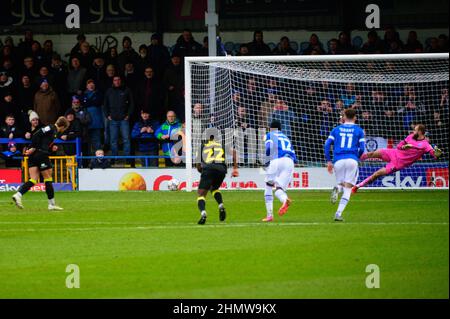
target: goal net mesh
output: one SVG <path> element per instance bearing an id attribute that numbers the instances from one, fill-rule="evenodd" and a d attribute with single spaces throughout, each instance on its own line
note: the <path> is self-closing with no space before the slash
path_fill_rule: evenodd
<path id="1" fill-rule="evenodd" d="M 343 109 L 352 108 L 357 111 L 357 122 L 366 132 L 366 152 L 382 148 L 392 148 L 412 131 L 415 124 L 422 123 L 426 126 L 431 143 L 437 145 L 443 150 L 442 163 L 448 163 L 448 132 L 449 116 L 448 93 L 448 55 L 395 58 L 385 55 L 382 59 L 370 60 L 338 60 L 309 60 L 299 56 L 299 61 L 246 61 L 230 58 L 224 62 L 190 62 L 191 84 L 192 150 L 195 164 L 202 135 L 206 128 L 217 128 L 225 144 L 235 146 L 239 151 L 240 167 L 258 167 L 263 163 L 263 137 L 272 119 L 280 120 L 284 132 L 291 140 L 299 160 L 300 167 L 323 167 L 325 163 L 323 146 L 331 130 L 339 124 Z M 420 163 L 437 163 L 426 155 Z M 364 163 L 361 167 L 369 167 L 375 163 Z"/>

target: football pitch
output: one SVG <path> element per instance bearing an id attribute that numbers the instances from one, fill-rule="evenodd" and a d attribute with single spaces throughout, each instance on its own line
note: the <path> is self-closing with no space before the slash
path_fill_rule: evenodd
<path id="1" fill-rule="evenodd" d="M 333 218 L 336 207 L 329 203 L 329 192 L 315 191 L 289 191 L 293 204 L 285 217 L 276 216 L 272 224 L 261 223 L 265 210 L 263 191 L 223 191 L 227 213 L 226 223 L 219 222 L 217 206 L 210 194 L 207 198 L 208 221 L 204 226 L 196 225 L 199 217 L 195 193 L 174 192 L 61 192 L 56 194 L 57 203 L 66 209 L 62 212 L 48 212 L 45 193 L 29 193 L 24 198 L 25 210 L 19 210 L 9 202 L 12 193 L 0 193 L 0 298 L 449 298 L 449 221 L 448 191 L 361 191 L 353 196 L 344 214 L 345 223 L 334 223 Z M 79 267 L 80 288 L 68 289 L 66 285 L 66 266 L 73 263 Z M 372 264 L 378 265 L 380 288 L 366 288 L 366 267 Z"/>

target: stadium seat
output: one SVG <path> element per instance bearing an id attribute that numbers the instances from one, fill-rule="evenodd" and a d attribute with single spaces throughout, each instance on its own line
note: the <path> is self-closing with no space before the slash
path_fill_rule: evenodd
<path id="1" fill-rule="evenodd" d="M 242 44 L 238 43 L 234 43 L 233 50 L 233 54 L 235 55 L 239 52 L 240 46 Z"/>
<path id="2" fill-rule="evenodd" d="M 363 46 L 363 41 L 362 37 L 359 36 L 355 36 L 352 41 L 352 45 L 357 49 L 361 48 L 362 44 Z"/>
<path id="3" fill-rule="evenodd" d="M 303 42 L 300 44 L 300 48 L 299 53 L 301 54 L 308 48 L 309 44 L 309 42 Z"/>
<path id="4" fill-rule="evenodd" d="M 298 42 L 294 41 L 290 41 L 290 45 L 293 50 L 297 52 L 298 52 L 299 47 Z"/>
<path id="5" fill-rule="evenodd" d="M 278 46 L 274 43 L 272 42 L 270 42 L 267 44 L 271 50 L 272 51 Z"/>
<path id="6" fill-rule="evenodd" d="M 225 50 L 229 53 L 232 53 L 234 49 L 234 43 L 232 42 L 226 42 L 224 45 Z"/>

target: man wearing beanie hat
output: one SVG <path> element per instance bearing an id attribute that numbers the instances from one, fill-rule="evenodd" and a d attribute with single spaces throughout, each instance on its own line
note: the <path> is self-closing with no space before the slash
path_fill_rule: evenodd
<path id="1" fill-rule="evenodd" d="M 155 74 L 154 75 L 156 79 L 161 80 L 166 69 L 170 64 L 170 56 L 169 51 L 167 47 L 163 45 L 161 36 L 156 33 L 151 36 L 151 43 L 148 47 L 147 53 L 150 58 L 152 67 L 153 66 Z"/>
<path id="2" fill-rule="evenodd" d="M 118 63 L 120 71 L 120 72 L 124 73 L 125 69 L 125 65 L 128 61 L 132 61 L 133 64 L 136 64 L 138 60 L 139 55 L 136 52 L 132 47 L 132 43 L 131 39 L 127 36 L 125 36 L 122 42 L 123 50 L 118 56 Z"/>
<path id="3" fill-rule="evenodd" d="M 46 125 L 56 122 L 60 108 L 60 102 L 58 97 L 56 93 L 49 85 L 46 79 L 43 79 L 41 82 L 39 91 L 35 95 L 33 110 L 40 115 L 40 119 L 43 124 Z"/>

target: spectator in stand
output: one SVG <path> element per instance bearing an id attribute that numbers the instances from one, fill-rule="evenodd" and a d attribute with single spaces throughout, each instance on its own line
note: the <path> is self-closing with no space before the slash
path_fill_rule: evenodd
<path id="1" fill-rule="evenodd" d="M 136 72 L 134 62 L 131 60 L 127 61 L 126 61 L 125 65 L 124 76 L 123 77 L 125 86 L 127 86 L 132 92 L 134 98 L 136 98 L 136 94 L 138 86 L 142 79 L 142 74 L 139 74 Z M 138 121 L 139 114 L 133 114 L 130 120 L 131 120 L 133 124 L 137 119 Z"/>
<path id="2" fill-rule="evenodd" d="M 18 123 L 16 124 L 23 125 L 22 121 L 20 121 L 21 117 L 20 107 L 13 100 L 13 95 L 11 91 L 5 91 L 0 103 L 0 123 L 3 123 L 6 118 L 7 115 L 13 115 L 15 119 L 19 119 Z"/>
<path id="3" fill-rule="evenodd" d="M 33 108 L 35 112 L 39 114 L 41 122 L 45 125 L 54 124 L 57 120 L 60 109 L 60 102 L 56 93 L 49 85 L 47 81 L 43 80 L 38 90 L 35 95 Z"/>
<path id="4" fill-rule="evenodd" d="M 6 59 L 8 60 L 4 60 L 3 63 L 0 68 L 0 72 L 6 72 L 9 77 L 10 75 L 13 79 L 14 83 L 17 83 L 19 80 L 19 73 L 16 67 L 11 59 Z"/>
<path id="5" fill-rule="evenodd" d="M 5 96 L 6 92 L 10 93 L 14 93 L 13 92 L 15 88 L 14 85 L 14 81 L 12 77 L 8 75 L 8 73 L 4 71 L 0 72 L 0 99 L 1 99 Z"/>
<path id="6" fill-rule="evenodd" d="M 117 68 L 112 64 L 108 64 L 105 70 L 106 75 L 104 87 L 105 87 L 105 91 L 111 87 L 112 87 L 113 83 L 114 76 L 118 75 L 118 73 Z"/>
<path id="7" fill-rule="evenodd" d="M 27 139 L 31 140 L 33 134 L 43 126 L 40 122 L 38 114 L 32 110 L 31 109 L 28 113 L 29 119 L 29 124 L 24 135 L 25 139 Z"/>
<path id="8" fill-rule="evenodd" d="M 192 120 L 192 151 L 198 162 L 201 155 L 200 151 L 203 132 L 208 128 L 210 122 L 208 113 L 205 109 L 204 105 L 199 102 L 195 102 L 193 107 Z"/>
<path id="9" fill-rule="evenodd" d="M 340 33 L 338 39 L 338 45 L 337 50 L 338 54 L 354 54 L 357 52 L 356 51 L 351 42 L 351 38 L 349 33 L 344 31 Z"/>
<path id="10" fill-rule="evenodd" d="M 49 73 L 49 70 L 47 66 L 41 66 L 39 70 L 39 73 L 36 77 L 34 83 L 35 85 L 39 85 L 41 82 L 41 81 L 45 79 L 49 84 L 50 86 L 54 87 L 55 82 L 54 79 L 53 75 Z"/>
<path id="11" fill-rule="evenodd" d="M 273 51 L 273 54 L 276 55 L 296 55 L 297 53 L 290 45 L 290 41 L 288 37 L 287 36 L 283 36 L 280 40 L 279 44 L 277 46 Z"/>
<path id="12" fill-rule="evenodd" d="M 5 118 L 4 123 L 0 128 L 0 137 L 11 139 L 22 138 L 24 135 L 23 129 L 16 122 L 15 116 L 11 113 L 12 114 L 8 114 Z"/>
<path id="13" fill-rule="evenodd" d="M 53 41 L 51 40 L 45 40 L 43 44 L 42 57 L 43 55 L 43 65 L 50 67 L 52 60 L 54 54 L 58 54 L 53 50 Z"/>
<path id="14" fill-rule="evenodd" d="M 171 60 L 172 64 L 168 67 L 164 75 L 163 82 L 164 91 L 167 95 L 167 102 L 166 109 L 172 109 L 179 117 L 180 121 L 184 121 L 184 112 L 185 114 L 184 105 L 184 70 L 181 64 L 181 57 L 178 51 L 174 51 Z"/>
<path id="15" fill-rule="evenodd" d="M 376 125 L 372 114 L 369 109 L 363 109 L 361 113 L 361 117 L 357 118 L 358 124 L 358 125 L 362 127 L 364 130 L 366 136 L 376 136 L 379 126 Z"/>
<path id="16" fill-rule="evenodd" d="M 368 39 L 366 43 L 365 42 L 362 48 L 361 47 L 361 52 L 364 54 L 378 54 L 383 53 L 383 44 L 379 38 L 378 33 L 374 30 L 372 30 L 368 32 Z"/>
<path id="17" fill-rule="evenodd" d="M 272 53 L 269 46 L 264 42 L 263 37 L 263 32 L 260 30 L 255 30 L 253 36 L 253 41 L 248 43 L 247 46 L 249 51 L 249 55 L 256 56 L 254 55 L 258 56 L 271 55 Z"/>
<path id="18" fill-rule="evenodd" d="M 440 51 L 444 53 L 449 52 L 449 47 L 448 36 L 444 34 L 440 34 L 438 37 L 438 44 Z"/>
<path id="19" fill-rule="evenodd" d="M 104 150 L 100 149 L 99 149 L 95 151 L 95 154 L 96 158 L 90 160 L 89 169 L 98 169 L 96 168 L 103 169 L 110 168 L 111 166 L 111 162 L 107 159 L 104 158 L 105 154 L 104 155 Z"/>
<path id="20" fill-rule="evenodd" d="M 117 70 L 119 65 L 118 60 L 118 53 L 117 46 L 116 48 L 115 46 L 108 49 L 105 54 L 105 64 L 108 65 L 113 65 Z"/>
<path id="21" fill-rule="evenodd" d="M 86 41 L 86 38 L 84 34 L 78 34 L 76 40 L 77 38 L 77 43 L 75 45 L 71 50 L 70 55 L 72 56 L 76 55 L 80 53 L 80 48 L 82 43 Z"/>
<path id="22" fill-rule="evenodd" d="M 407 44 L 406 42 L 405 49 L 404 47 L 406 53 L 422 53 L 423 51 L 423 47 L 422 43 L 418 41 L 418 39 L 416 31 L 410 31 L 408 35 Z"/>
<path id="23" fill-rule="evenodd" d="M 208 36 L 205 36 L 203 39 L 202 48 L 201 46 L 200 55 L 203 56 L 209 56 L 209 51 Z"/>
<path id="24" fill-rule="evenodd" d="M 87 72 L 86 68 L 82 67 L 80 63 L 80 60 L 78 56 L 72 56 L 71 59 L 71 68 L 68 73 L 67 78 L 67 93 L 69 97 L 76 95 L 80 96 L 84 89 L 84 85 Z"/>
<path id="25" fill-rule="evenodd" d="M 58 137 L 62 140 L 67 141 L 71 141 L 82 137 L 82 126 L 79 119 L 76 116 L 75 112 L 72 108 L 65 111 L 65 116 L 69 123 L 69 127 L 62 133 L 58 134 Z M 63 147 L 65 154 L 70 155 L 76 155 L 76 149 L 75 145 L 71 144 L 64 144 Z"/>
<path id="26" fill-rule="evenodd" d="M 269 118 L 273 111 L 275 107 L 278 98 L 277 97 L 277 93 L 276 89 L 267 89 L 266 94 L 267 92 L 267 99 L 261 103 L 260 109 L 259 112 L 259 122 L 258 127 L 260 128 L 264 128 L 269 129 L 270 125 Z"/>
<path id="27" fill-rule="evenodd" d="M 72 99 L 72 105 L 71 107 L 74 112 L 75 116 L 79 121 L 81 125 L 81 133 L 82 147 L 83 153 L 88 154 L 89 154 L 89 150 L 88 143 L 89 139 L 88 134 L 88 128 L 92 120 L 90 116 L 90 114 L 82 104 L 79 96 L 73 96 Z"/>
<path id="28" fill-rule="evenodd" d="M 144 74 L 145 67 L 151 64 L 150 56 L 148 54 L 148 49 L 146 45 L 145 44 L 141 44 L 139 47 L 139 56 L 136 62 L 135 69 L 136 69 L 136 73 L 140 75 Z"/>
<path id="29" fill-rule="evenodd" d="M 269 124 L 274 120 L 279 120 L 282 126 L 282 131 L 288 138 L 292 140 L 292 127 L 291 123 L 298 122 L 298 118 L 296 114 L 290 109 L 286 102 L 278 98 L 275 104 L 274 109 L 269 119 Z"/>
<path id="30" fill-rule="evenodd" d="M 94 57 L 96 53 L 95 52 L 87 41 L 85 41 L 80 44 L 80 52 L 76 55 L 79 59 L 81 67 L 85 68 L 87 69 L 91 67 Z"/>
<path id="31" fill-rule="evenodd" d="M 88 125 L 88 132 L 87 136 L 88 140 L 88 154 L 93 154 L 97 150 L 101 148 L 102 144 L 102 138 L 104 126 L 105 121 L 102 109 L 103 99 L 103 95 L 101 91 L 96 90 L 96 85 L 94 79 L 88 79 L 86 85 L 86 89 L 82 97 L 82 105 L 86 110 L 89 115 L 90 119 L 90 123 Z"/>
<path id="32" fill-rule="evenodd" d="M 38 86 L 34 85 L 30 80 L 28 76 L 29 75 L 22 75 L 21 80 L 17 89 L 18 94 L 17 95 L 17 99 L 19 107 L 26 117 L 28 117 L 27 112 L 28 114 L 28 111 L 33 109 L 33 104 L 34 96 L 37 90 Z"/>
<path id="33" fill-rule="evenodd" d="M 106 91 L 103 108 L 105 115 L 109 122 L 109 133 L 112 155 L 117 157 L 119 152 L 118 146 L 119 138 L 119 132 L 122 139 L 123 145 L 123 151 L 125 156 L 129 156 L 131 151 L 130 134 L 130 128 L 129 121 L 135 107 L 133 96 L 131 90 L 123 85 L 121 77 L 116 75 L 113 79 L 113 86 Z"/>
<path id="34" fill-rule="evenodd" d="M 3 64 L 3 61 L 8 60 L 16 59 L 18 58 L 13 56 L 13 51 L 12 47 L 8 45 L 4 45 L 1 50 L 1 53 L 0 60 Z"/>
<path id="35" fill-rule="evenodd" d="M 241 100 L 242 106 L 244 106 L 250 118 L 256 120 L 258 117 L 258 110 L 263 101 L 264 97 L 260 92 L 258 92 L 256 79 L 255 77 L 251 77 L 247 79 L 246 86 L 241 94 Z M 252 125 L 256 126 L 257 124 L 255 123 Z"/>
<path id="36" fill-rule="evenodd" d="M 347 83 L 340 97 L 340 99 L 344 104 L 344 108 L 348 108 L 354 106 L 352 105 L 356 103 L 356 99 L 357 95 L 355 89 L 355 87 L 353 83 Z"/>
<path id="37" fill-rule="evenodd" d="M 338 40 L 334 38 L 329 41 L 329 45 L 328 54 L 331 55 L 335 55 L 339 54 L 338 44 Z"/>
<path id="38" fill-rule="evenodd" d="M 395 51 L 401 52 L 403 48 L 403 43 L 400 39 L 399 33 L 397 32 L 393 26 L 388 26 L 385 30 L 384 40 L 383 44 L 384 44 L 383 52 L 393 53 L 397 53 Z M 392 48 L 393 44 L 395 48 L 395 49 Z"/>
<path id="39" fill-rule="evenodd" d="M 317 113 L 320 123 L 320 136 L 325 137 L 327 137 L 329 133 L 333 128 L 335 125 L 333 113 L 333 108 L 330 101 L 325 99 L 321 101 L 321 102 L 317 107 Z"/>
<path id="40" fill-rule="evenodd" d="M 87 76 L 86 74 L 87 79 L 90 79 L 94 81 L 96 86 L 97 90 L 101 91 L 103 95 L 107 88 L 107 81 L 106 68 L 105 61 L 102 54 L 95 54 L 94 57 L 92 64 L 87 70 Z M 99 148 L 101 147 L 97 147 L 94 151 Z"/>
<path id="41" fill-rule="evenodd" d="M 137 105 L 141 106 L 145 110 L 150 113 L 150 118 L 160 121 L 163 116 L 163 97 L 161 87 L 161 83 L 155 78 L 153 68 L 150 66 L 145 67 L 144 76 L 143 80 L 139 83 L 137 91 Z"/>
<path id="42" fill-rule="evenodd" d="M 151 37 L 151 43 L 148 47 L 148 54 L 150 58 L 151 64 L 155 73 L 155 78 L 161 81 L 163 77 L 166 70 L 169 66 L 171 64 L 169 51 L 166 46 L 162 45 L 162 37 L 158 33 L 154 33 Z"/>
<path id="43" fill-rule="evenodd" d="M 201 56 L 202 54 L 202 48 L 201 44 L 196 41 L 192 35 L 192 32 L 188 29 L 184 29 L 182 35 L 180 35 L 175 46 L 174 50 L 180 57 L 183 65 L 184 57 L 189 56 Z"/>
<path id="44" fill-rule="evenodd" d="M 32 52 L 31 51 L 32 44 L 34 40 L 33 37 L 33 33 L 31 29 L 27 29 L 24 33 L 24 39 L 23 41 L 19 43 L 18 47 L 19 53 L 22 58 L 29 56 L 31 56 Z"/>
<path id="45" fill-rule="evenodd" d="M 125 71 L 125 64 L 131 61 L 134 65 L 138 60 L 139 56 L 133 48 L 131 38 L 127 36 L 124 36 L 122 42 L 123 51 L 119 54 L 118 59 L 118 63 L 119 71 L 122 73 L 126 72 Z"/>
<path id="46" fill-rule="evenodd" d="M 321 42 L 320 44 L 319 37 L 316 35 L 318 34 L 313 33 L 310 37 L 308 46 L 303 53 L 305 55 L 324 54 L 325 52 L 323 48 Z"/>
<path id="47" fill-rule="evenodd" d="M 149 156 L 158 156 L 159 146 L 158 142 L 155 136 L 155 132 L 160 126 L 158 121 L 151 119 L 149 112 L 145 108 L 140 112 L 141 118 L 138 122 L 135 123 L 130 137 L 138 141 L 138 150 L 142 155 Z M 158 158 L 154 158 L 148 159 L 146 158 L 142 160 L 142 166 L 145 167 L 151 166 L 152 167 L 158 167 Z"/>
<path id="48" fill-rule="evenodd" d="M 53 54 L 51 61 L 51 65 L 48 72 L 52 75 L 54 82 L 53 88 L 56 93 L 61 104 L 61 108 L 59 114 L 60 115 L 64 115 L 65 111 L 69 106 L 67 102 L 68 98 L 66 97 L 67 87 L 67 80 L 68 70 L 67 63 L 63 62 L 59 54 Z"/>
<path id="49" fill-rule="evenodd" d="M 449 124 L 448 111 L 446 116 L 439 112 L 435 111 L 433 114 L 433 119 L 429 128 L 430 133 L 433 137 L 433 142 L 440 147 L 443 152 L 445 158 L 448 160 L 449 155 L 448 152 L 448 140 Z"/>
<path id="50" fill-rule="evenodd" d="M 29 56 L 28 56 L 23 59 L 23 68 L 21 72 L 22 76 L 24 74 L 29 75 L 30 79 L 34 79 L 37 75 L 38 74 L 38 70 L 35 64 L 33 57 Z"/>
<path id="51" fill-rule="evenodd" d="M 248 56 L 250 55 L 249 51 L 248 44 L 241 44 L 239 48 L 239 52 L 237 52 L 236 56 Z"/>
<path id="52" fill-rule="evenodd" d="M 438 38 L 434 37 L 433 36 L 430 40 L 430 44 L 429 45 L 426 49 L 426 52 L 429 53 L 441 53 L 441 49 L 439 47 L 439 42 Z"/>
<path id="53" fill-rule="evenodd" d="M 5 161 L 5 167 L 9 168 L 14 167 L 21 167 L 21 160 L 19 159 L 14 159 L 14 157 L 19 157 L 21 156 L 21 152 L 17 149 L 17 146 L 15 142 L 12 141 L 8 143 L 7 150 L 0 153 L 0 157 L 4 159 Z"/>
<path id="54" fill-rule="evenodd" d="M 34 60 L 37 68 L 40 68 L 44 63 L 45 62 L 43 53 L 40 42 L 34 40 L 32 43 L 31 49 L 31 53 Z"/>
<path id="55" fill-rule="evenodd" d="M 176 113 L 170 110 L 167 114 L 167 120 L 156 130 L 155 135 L 157 139 L 163 142 L 162 147 L 163 155 L 167 157 L 165 159 L 165 163 L 166 167 L 176 166 L 178 164 L 175 160 L 176 154 L 176 150 L 172 149 L 175 144 L 175 142 L 179 140 L 182 128 L 182 124 L 177 118 Z"/>
<path id="56" fill-rule="evenodd" d="M 446 120 L 448 123 L 449 115 L 449 101 L 448 88 L 443 88 L 445 89 L 442 89 L 440 101 L 438 110 L 438 113 L 442 114 L 445 121 Z"/>

